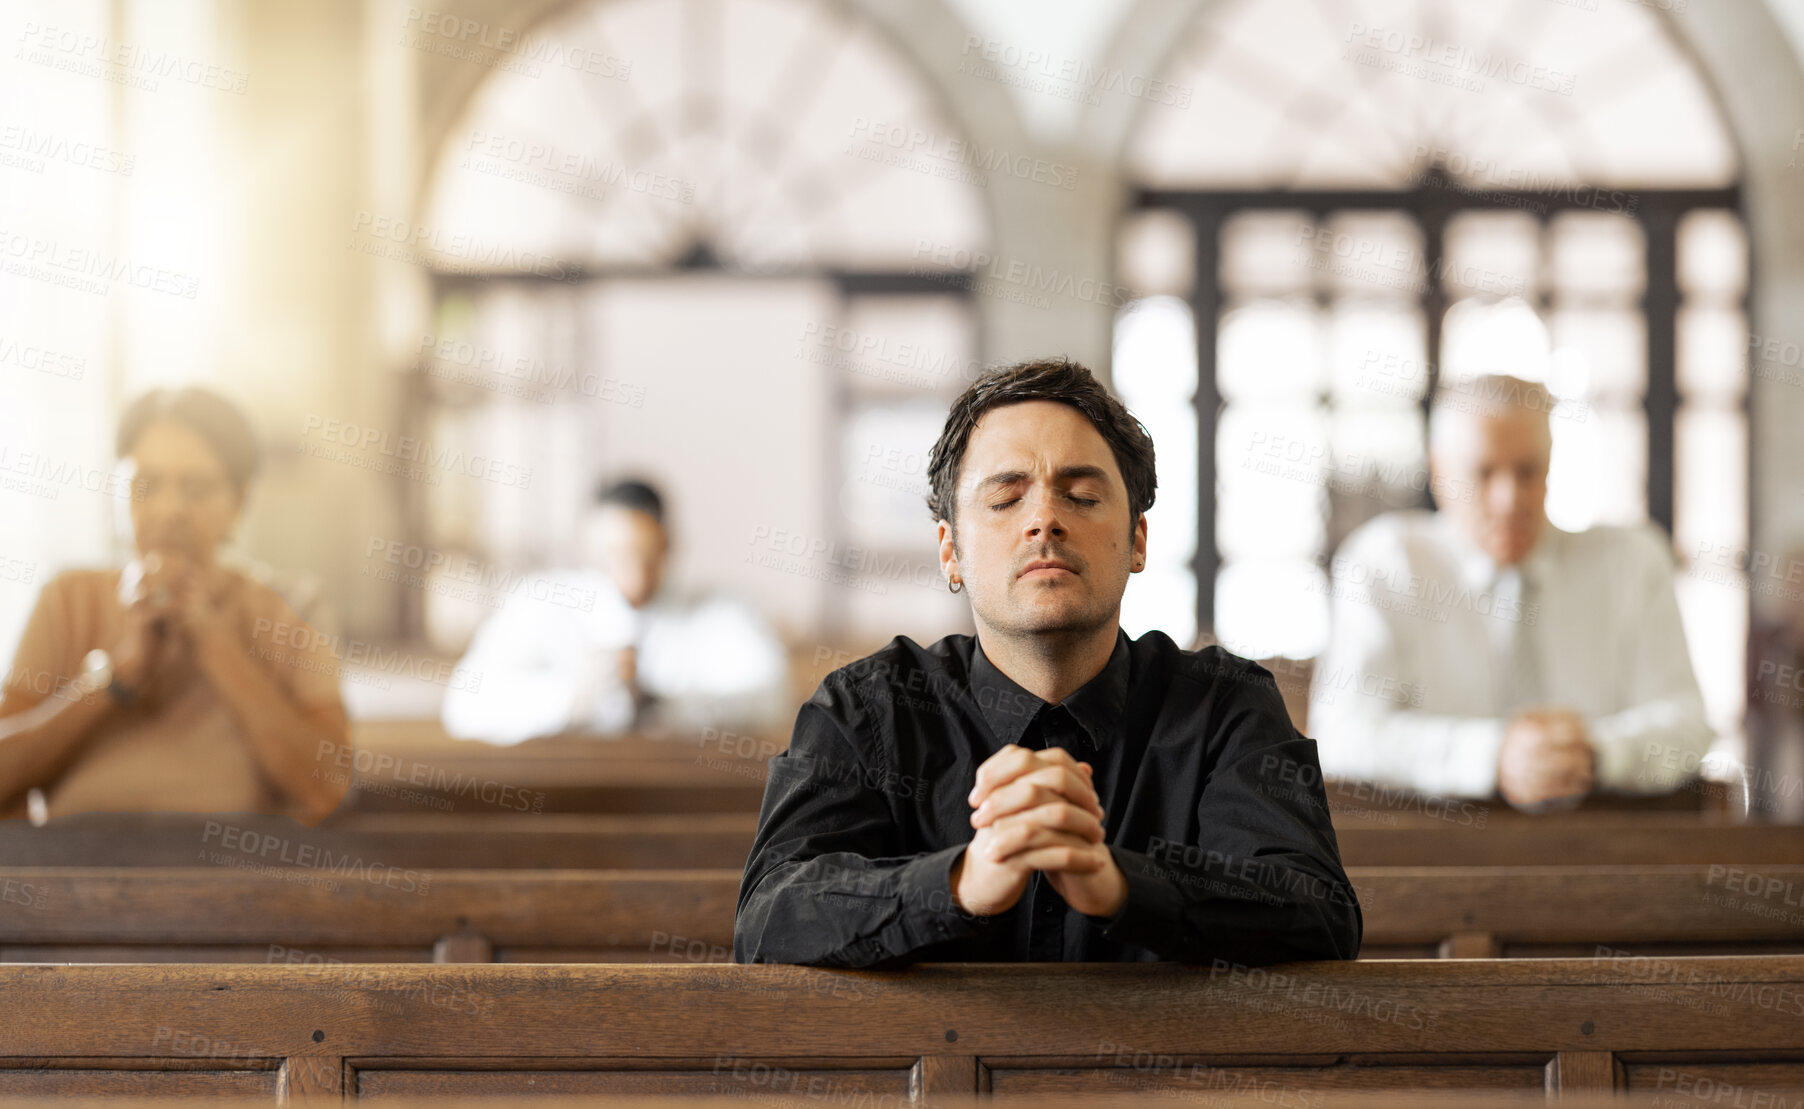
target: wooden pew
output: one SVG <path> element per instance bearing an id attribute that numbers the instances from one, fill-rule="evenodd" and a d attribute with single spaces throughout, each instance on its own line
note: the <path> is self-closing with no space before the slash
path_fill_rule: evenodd
<path id="1" fill-rule="evenodd" d="M 1547 1096 L 1536 1090 L 1527 1094 L 1499 1091 L 1440 1090 L 1423 1092 L 1311 1091 L 1311 1101 L 1289 1103 L 1319 1109 L 1516 1109 L 1546 1104 Z M 1148 1101 L 1172 1097 L 1132 1092 L 1136 1085 L 1123 1078 L 1122 1090 L 1085 1096 L 1021 1097 L 1006 1095 L 923 1095 L 913 1100 L 895 1098 L 886 1104 L 926 1106 L 935 1109 L 1147 1109 Z M 174 1098 L 118 1094 L 107 1096 L 33 1096 L 6 1099 L 7 1109 L 268 1109 L 270 1098 L 198 1095 Z M 537 1109 L 745 1109 L 747 1096 L 727 1094 L 655 1097 L 535 1094 L 530 1103 Z M 1680 1100 L 1670 1093 L 1563 1095 L 1557 1100 L 1562 1109 L 1673 1109 L 1681 1105 L 1709 1105 L 1709 1100 Z M 380 1100 L 385 1109 L 495 1109 L 496 1099 L 476 1096 L 384 1097 Z M 1269 1090 L 1263 1094 L 1205 1094 L 1208 1109 L 1274 1109 L 1275 1095 Z M 823 1098 L 802 1093 L 783 1095 L 757 1093 L 756 1104 L 787 1109 L 820 1109 Z M 855 1096 L 847 1091 L 842 1103 L 876 1108 L 887 1103 L 882 1098 Z M 1782 1101 L 1762 1109 L 1783 1109 Z M 280 1062 L 271 1060 L 269 1069 L 276 1070 Z"/>
<path id="2" fill-rule="evenodd" d="M 0 961 L 262 962 L 296 960 L 311 962 L 649 961 L 670 958 L 671 937 L 706 936 L 714 961 L 729 960 L 738 871 L 424 871 L 368 863 L 359 867 L 290 867 L 271 874 L 233 867 L 107 869 L 16 869 L 0 871 Z"/>
<path id="3" fill-rule="evenodd" d="M 191 866 L 204 849 L 248 850 L 258 861 L 279 865 L 305 854 L 358 857 L 416 869 L 642 869 L 743 868 L 753 839 L 757 817 L 752 813 L 468 815 L 423 812 L 400 814 L 343 814 L 313 829 L 282 818 L 247 815 L 198 816 L 185 814 L 77 814 L 37 828 L 22 820 L 0 821 L 0 866 Z"/>
<path id="4" fill-rule="evenodd" d="M 719 732 L 698 736 L 599 738 L 551 737 L 509 746 L 451 740 L 428 741 L 362 728 L 335 772 L 346 775 L 353 788 L 340 809 L 347 812 L 393 812 L 520 813 L 585 812 L 616 813 L 757 812 L 761 803 L 768 758 L 784 749 L 788 741 Z"/>
<path id="5" fill-rule="evenodd" d="M 739 871 L 420 871 L 383 865 L 294 867 L 261 874 L 241 864 L 179 869 L 12 869 L 0 871 L 0 961 L 261 962 L 276 960 L 552 962 L 730 960 Z M 1804 866 L 1741 868 L 1719 865 L 1701 867 L 1385 868 L 1352 870 L 1365 919 L 1363 958 L 1592 956 L 1600 946 L 1658 954 L 1804 953 Z"/>
<path id="6" fill-rule="evenodd" d="M 1444 866 L 1628 865 L 1737 863 L 1742 864 L 1804 864 L 1804 825 L 1763 825 L 1726 823 L 1694 814 L 1621 813 L 1547 813 L 1543 819 L 1507 821 L 1480 827 L 1447 824 L 1388 826 L 1336 819 L 1335 831 L 1344 864 L 1351 867 Z"/>
<path id="7" fill-rule="evenodd" d="M 1555 1103 L 1563 1109 L 1674 1109 L 1711 1106 L 1710 1100 L 1658 1092 L 1561 1096 L 1553 1103 L 1542 1091 L 1402 1090 L 1389 1092 L 1308 1090 L 1309 1101 L 1283 1101 L 1271 1090 L 1263 1094 L 1197 1094 L 1186 1091 L 1135 1092 L 1134 1080 L 1123 1076 L 1109 1079 L 1124 1089 L 1082 1097 L 987 1095 L 926 1096 L 913 1100 L 842 1093 L 842 1105 L 917 1106 L 938 1109 L 1144 1109 L 1175 1097 L 1192 1097 L 1211 1109 L 1273 1109 L 1274 1105 L 1306 1106 L 1310 1109 L 1533 1109 Z M 123 1095 L 38 1095 L 6 1099 L 7 1109 L 269 1109 L 269 1098 L 199 1094 L 183 1097 Z M 748 1096 L 724 1094 L 692 1096 L 626 1097 L 611 1094 L 569 1095 L 536 1095 L 528 1103 L 539 1109 L 745 1109 Z M 496 1098 L 477 1096 L 382 1096 L 379 1103 L 386 1109 L 496 1109 Z M 821 1109 L 821 1096 L 756 1094 L 755 1104 L 782 1109 Z M 1758 1103 L 1761 1109 L 1784 1109 L 1797 1103 L 1774 1093 L 1769 1100 Z M 1716 1085 L 1696 1075 L 1685 1075 L 1688 1081 L 1702 1081 L 1707 1092 Z"/>
<path id="8" fill-rule="evenodd" d="M 239 839 L 252 832 L 419 869 L 651 869 L 743 867 L 756 827 L 755 813 L 639 814 L 474 814 L 418 812 L 340 814 L 313 830 L 279 818 L 190 816 L 175 814 L 79 814 L 37 829 L 22 820 L 0 821 L 0 866 L 180 866 L 194 863 L 198 848 L 216 844 L 223 834 L 209 825 L 229 825 Z M 1709 821 L 1694 814 L 1554 814 L 1540 822 L 1508 822 L 1486 827 L 1336 827 L 1343 860 L 1348 866 L 1480 866 L 1804 863 L 1804 826 L 1744 825 Z"/>
<path id="9" fill-rule="evenodd" d="M 1319 1105 L 1318 1092 L 1477 1089 L 1553 1097 L 1672 1087 L 1675 1073 L 1706 1079 L 1751 1098 L 1804 1089 L 1804 957 L 1609 959 L 1296 964 L 1280 967 L 1113 965 L 928 965 L 890 974 L 741 966 L 0 967 L 0 990 L 14 1019 L 0 1021 L 0 1094 L 204 1092 L 328 1104 L 375 1097 L 575 1095 L 805 1095 L 816 1103 L 894 1106 L 934 1096 L 1257 1096 L 1267 1104 Z"/>
<path id="10" fill-rule="evenodd" d="M 1804 865 L 1704 866 L 1376 868 L 1351 868 L 1349 872 L 1360 898 L 1366 926 L 1361 958 L 1457 957 L 1466 958 L 1590 956 L 1602 945 L 1660 954 L 1804 953 Z"/>
<path id="11" fill-rule="evenodd" d="M 843 1103 L 877 1109 L 881 1106 L 920 1106 L 935 1109 L 1148 1109 L 1148 1103 L 1187 1095 L 1214 1109 L 1274 1109 L 1274 1105 L 1306 1106 L 1310 1109 L 1525 1109 L 1549 1103 L 1544 1092 L 1445 1090 L 1409 1091 L 1310 1091 L 1311 1100 L 1284 1102 L 1270 1090 L 1260 1093 L 1134 1092 L 1136 1083 L 1121 1075 L 1118 1090 L 1085 1096 L 923 1095 L 913 1100 L 843 1095 Z M 268 1109 L 270 1099 L 203 1094 L 177 1098 L 116 1094 L 105 1096 L 68 1095 L 7 1098 L 8 1109 Z M 536 1095 L 529 1102 L 537 1109 L 746 1109 L 746 1094 L 643 1097 L 610 1095 Z M 1676 1109 L 1680 1106 L 1709 1106 L 1710 1100 L 1677 1096 L 1667 1093 L 1560 1095 L 1560 1109 Z M 496 1099 L 477 1096 L 384 1097 L 380 1100 L 385 1109 L 495 1109 Z M 779 1095 L 756 1093 L 755 1104 L 790 1109 L 821 1109 L 822 1097 L 804 1094 Z M 1775 1099 L 1760 1109 L 1786 1109 L 1786 1103 Z"/>
<path id="12" fill-rule="evenodd" d="M 1327 778 L 1322 785 L 1333 821 L 1339 827 L 1409 828 L 1490 827 L 1544 823 L 1550 820 L 1577 820 L 1657 814 L 1724 820 L 1733 819 L 1730 789 L 1719 781 L 1695 780 L 1667 794 L 1635 795 L 1595 794 L 1585 797 L 1572 810 L 1534 813 L 1520 811 L 1499 799 L 1471 799 L 1436 797 L 1401 788 L 1354 780 Z"/>
<path id="13" fill-rule="evenodd" d="M 343 808 L 350 812 L 454 812 L 458 813 L 559 812 L 634 813 L 669 812 L 758 812 L 769 758 L 786 749 L 788 738 L 715 731 L 696 736 L 548 737 L 508 746 L 450 739 L 431 721 L 360 722 L 350 751 L 341 759 L 354 787 Z M 1605 815 L 1654 814 L 1721 814 L 1728 801 L 1720 784 L 1700 781 L 1667 795 L 1644 797 L 1595 796 L 1573 813 L 1524 814 L 1499 801 L 1467 801 L 1426 797 L 1407 790 L 1332 778 L 1324 786 L 1336 827 L 1409 828 L 1485 828 Z"/>

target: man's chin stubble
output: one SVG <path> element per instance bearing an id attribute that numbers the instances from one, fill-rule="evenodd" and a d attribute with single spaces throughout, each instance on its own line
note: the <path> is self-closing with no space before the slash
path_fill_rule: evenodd
<path id="1" fill-rule="evenodd" d="M 1006 629 L 1015 634 L 1049 635 L 1064 634 L 1086 634 L 1092 632 L 1103 622 L 1103 618 L 1077 607 L 1063 606 L 1051 611 L 1041 609 L 1031 604 L 1024 604 L 1014 608 L 1006 625 Z"/>

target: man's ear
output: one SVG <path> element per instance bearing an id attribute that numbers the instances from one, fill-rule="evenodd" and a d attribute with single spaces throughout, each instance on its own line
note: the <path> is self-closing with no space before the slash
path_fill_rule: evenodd
<path id="1" fill-rule="evenodd" d="M 949 519 L 940 519 L 936 525 L 936 544 L 938 548 L 942 574 L 950 581 L 959 552 L 957 548 L 956 529 Z"/>

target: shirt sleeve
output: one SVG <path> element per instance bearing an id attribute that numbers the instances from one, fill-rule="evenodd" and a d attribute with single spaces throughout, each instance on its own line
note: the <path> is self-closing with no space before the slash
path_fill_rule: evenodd
<path id="1" fill-rule="evenodd" d="M 659 685 L 656 691 L 667 700 L 665 722 L 692 732 L 707 726 L 746 728 L 766 733 L 781 727 L 788 701 L 788 659 L 785 647 L 758 613 L 741 602 L 717 598 L 698 607 L 680 626 L 680 634 L 665 634 L 666 629 L 655 629 L 641 653 L 648 675 L 655 675 Z"/>
<path id="2" fill-rule="evenodd" d="M 1597 781 L 1601 788 L 1630 792 L 1663 792 L 1696 776 L 1712 739 L 1696 677 L 1692 667 L 1674 590 L 1671 552 L 1661 532 L 1649 528 L 1630 532 L 1636 549 L 1623 563 L 1634 569 L 1626 575 L 1632 590 L 1623 606 L 1620 679 L 1624 682 L 1623 709 L 1588 720 L 1590 738 L 1597 757 Z"/>
<path id="3" fill-rule="evenodd" d="M 905 964 L 923 947 L 972 934 L 990 920 L 960 911 L 952 897 L 949 872 L 965 846 L 918 854 L 903 853 L 885 789 L 906 790 L 879 767 L 868 767 L 856 757 L 852 738 L 861 722 L 847 687 L 830 676 L 799 712 L 789 749 L 771 759 L 758 830 L 740 888 L 735 925 L 735 959 L 741 963 L 792 963 L 851 968 Z"/>
<path id="4" fill-rule="evenodd" d="M 1144 852 L 1111 845 L 1111 853 L 1127 879 L 1128 901 L 1104 929 L 1108 937 L 1146 948 L 1165 960 L 1196 963 L 1222 958 L 1249 965 L 1299 960 L 1357 958 L 1364 923 L 1357 899 L 1341 863 L 1329 816 L 1315 743 L 1295 732 L 1271 674 L 1255 664 L 1235 659 L 1244 667 L 1224 673 L 1203 741 L 1218 750 L 1197 803 L 1199 843 L 1173 844 L 1154 838 Z"/>
<path id="5" fill-rule="evenodd" d="M 447 690 L 441 712 L 443 726 L 451 736 L 507 745 L 562 731 L 580 721 L 603 730 L 622 730 L 631 719 L 631 697 L 621 684 L 611 689 L 586 687 L 582 670 L 585 661 L 572 651 L 560 652 L 548 641 L 547 616 L 516 597 L 483 624 L 457 668 L 463 679 Z"/>
<path id="6" fill-rule="evenodd" d="M 1418 699 L 1421 681 L 1411 665 L 1408 631 L 1396 616 L 1372 594 L 1377 573 L 1367 573 L 1361 583 L 1337 577 L 1333 584 L 1330 645 L 1315 665 L 1308 725 L 1319 741 L 1322 767 L 1329 776 L 1401 786 L 1435 796 L 1490 797 L 1496 790 L 1497 762 L 1505 726 L 1497 717 L 1425 713 L 1410 706 Z M 1394 571 L 1393 577 L 1408 577 L 1404 558 L 1373 531 L 1349 537 L 1341 557 L 1347 564 Z"/>

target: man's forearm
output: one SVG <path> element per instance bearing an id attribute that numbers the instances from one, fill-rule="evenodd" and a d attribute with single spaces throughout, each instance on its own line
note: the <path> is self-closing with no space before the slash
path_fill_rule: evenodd
<path id="1" fill-rule="evenodd" d="M 1361 927 L 1360 912 L 1351 885 L 1298 859 L 1275 857 L 1235 858 L 1198 850 L 1203 859 L 1193 866 L 1186 850 L 1173 859 L 1112 847 L 1111 852 L 1128 881 L 1127 902 L 1108 928 L 1109 936 L 1144 947 L 1166 960 L 1197 963 L 1217 957 L 1252 964 L 1313 959 L 1351 959 L 1357 956 Z"/>
<path id="2" fill-rule="evenodd" d="M 1410 709 L 1349 717 L 1331 731 L 1324 723 L 1319 743 L 1322 771 L 1330 777 L 1378 782 L 1439 796 L 1479 798 L 1491 796 L 1496 790 L 1497 764 L 1505 723 L 1497 718 L 1430 714 Z"/>
<path id="3" fill-rule="evenodd" d="M 873 860 L 845 852 L 780 863 L 767 870 L 742 902 L 736 918 L 735 950 L 738 961 L 785 963 L 856 968 L 905 961 L 923 947 L 972 933 L 987 919 L 962 911 L 953 899 L 947 873 L 962 846 L 900 860 Z"/>
<path id="4" fill-rule="evenodd" d="M 1699 775 L 1713 738 L 1700 707 L 1681 701 L 1663 701 L 1646 704 L 1589 721 L 1590 737 L 1596 756 L 1597 785 L 1601 788 L 1644 793 L 1668 791 Z"/>

